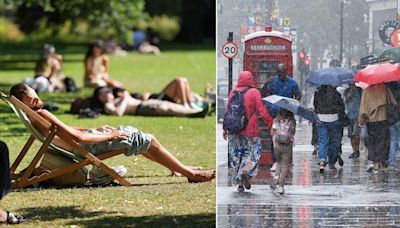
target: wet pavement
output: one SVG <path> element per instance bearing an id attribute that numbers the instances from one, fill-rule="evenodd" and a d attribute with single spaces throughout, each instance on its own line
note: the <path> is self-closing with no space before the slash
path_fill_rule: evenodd
<path id="1" fill-rule="evenodd" d="M 311 138 L 311 127 L 306 122 L 297 128 L 293 157 L 294 163 L 288 182 L 285 188 L 286 194 L 282 196 L 271 191 L 269 185 L 271 174 L 267 165 L 260 168 L 258 177 L 250 190 L 242 193 L 236 192 L 236 186 L 229 186 L 228 182 L 227 159 L 227 142 L 222 139 L 221 125 L 218 126 L 218 145 L 217 160 L 218 164 L 217 201 L 217 221 L 218 227 L 400 227 L 400 169 L 385 172 L 378 175 L 371 174 L 366 172 L 368 163 L 366 153 L 362 151 L 359 159 L 353 160 L 347 158 L 352 151 L 348 138 L 344 136 L 343 145 L 343 153 L 342 157 L 345 163 L 343 167 L 335 172 L 328 170 L 323 174 L 319 174 L 318 158 L 312 155 L 313 148 L 310 144 Z"/>

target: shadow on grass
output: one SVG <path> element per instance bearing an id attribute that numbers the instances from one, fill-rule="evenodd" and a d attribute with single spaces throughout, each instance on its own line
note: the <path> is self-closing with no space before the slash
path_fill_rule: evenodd
<path id="1" fill-rule="evenodd" d="M 30 220 L 43 221 L 53 221 L 59 219 L 84 219 L 90 217 L 100 216 L 104 214 L 115 214 L 116 212 L 92 211 L 86 211 L 82 210 L 79 206 L 48 206 L 44 207 L 34 207 L 21 209 L 19 213 L 24 214 L 22 215 Z"/>
<path id="2" fill-rule="evenodd" d="M 32 59 L 28 59 L 18 58 L 18 56 L 14 56 L 14 59 L 8 60 L 0 60 L 0 71 L 31 71 L 32 73 L 31 74 L 33 75 L 26 75 L 26 77 L 30 77 L 34 75 L 34 69 L 37 59 L 38 58 Z M 83 62 L 83 59 L 67 59 L 63 59 L 63 63 L 70 62 Z"/>
<path id="3" fill-rule="evenodd" d="M 213 44 L 194 44 L 176 43 L 165 43 L 167 44 L 163 44 L 160 46 L 161 52 L 164 51 L 215 51 L 215 45 Z"/>
<path id="4" fill-rule="evenodd" d="M 127 216 L 109 216 L 100 218 L 88 219 L 81 221 L 76 221 L 67 225 L 77 225 L 87 227 L 111 227 L 115 226 L 122 227 L 215 227 L 216 220 L 214 214 L 208 213 L 210 214 L 177 215 L 158 215 L 137 217 Z"/>
<path id="5" fill-rule="evenodd" d="M 14 189 L 15 192 L 27 192 L 27 191 L 31 192 L 40 191 L 44 189 L 53 189 L 57 190 L 74 189 L 93 189 L 102 188 L 121 187 L 125 187 L 116 181 L 110 184 L 104 185 L 91 185 L 91 184 L 80 186 L 56 186 L 53 184 L 49 182 L 44 181 L 39 184 L 39 187 L 38 185 L 34 186 L 34 185 L 27 186 L 21 189 Z M 186 182 L 178 181 L 164 182 L 166 181 L 159 181 L 151 183 L 135 183 L 135 180 L 126 176 L 124 176 L 125 178 L 130 179 L 131 186 L 127 187 L 126 188 L 130 188 L 146 186 L 166 186 L 171 185 L 186 184 Z"/>

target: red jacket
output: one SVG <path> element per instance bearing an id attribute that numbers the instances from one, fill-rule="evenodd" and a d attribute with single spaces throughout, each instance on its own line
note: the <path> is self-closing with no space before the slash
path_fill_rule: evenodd
<path id="1" fill-rule="evenodd" d="M 241 135 L 246 136 L 250 136 L 259 137 L 259 129 L 257 113 L 261 116 L 265 123 L 270 127 L 272 127 L 273 119 L 262 102 L 261 96 L 260 92 L 256 89 L 251 87 L 254 87 L 254 83 L 253 78 L 251 73 L 247 71 L 242 71 L 239 75 L 239 79 L 237 84 L 236 91 L 241 91 L 245 89 L 250 87 L 250 88 L 244 95 L 244 100 L 246 112 L 246 116 L 249 121 L 245 129 L 241 133 Z M 233 89 L 228 98 L 228 104 L 229 104 L 231 97 L 233 93 Z"/>

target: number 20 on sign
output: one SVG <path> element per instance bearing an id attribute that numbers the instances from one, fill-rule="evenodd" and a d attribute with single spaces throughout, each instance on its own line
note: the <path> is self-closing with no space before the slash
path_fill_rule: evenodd
<path id="1" fill-rule="evenodd" d="M 236 44 L 232 42 L 228 42 L 224 44 L 222 48 L 222 53 L 225 57 L 229 59 L 233 58 L 237 55 L 238 51 L 238 48 Z"/>

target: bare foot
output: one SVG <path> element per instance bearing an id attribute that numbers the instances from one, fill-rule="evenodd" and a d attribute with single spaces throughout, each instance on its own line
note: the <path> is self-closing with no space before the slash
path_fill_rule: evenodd
<path id="1" fill-rule="evenodd" d="M 183 177 L 181 176 L 184 176 L 180 173 L 176 171 L 171 171 L 171 176 Z M 197 171 L 202 169 L 202 167 L 187 166 L 186 166 L 187 168 Z"/>
<path id="2" fill-rule="evenodd" d="M 196 171 L 194 175 L 190 177 L 188 177 L 188 182 L 191 183 L 203 182 L 210 181 L 215 178 L 216 173 L 215 170 L 210 170 L 206 171 Z"/>

